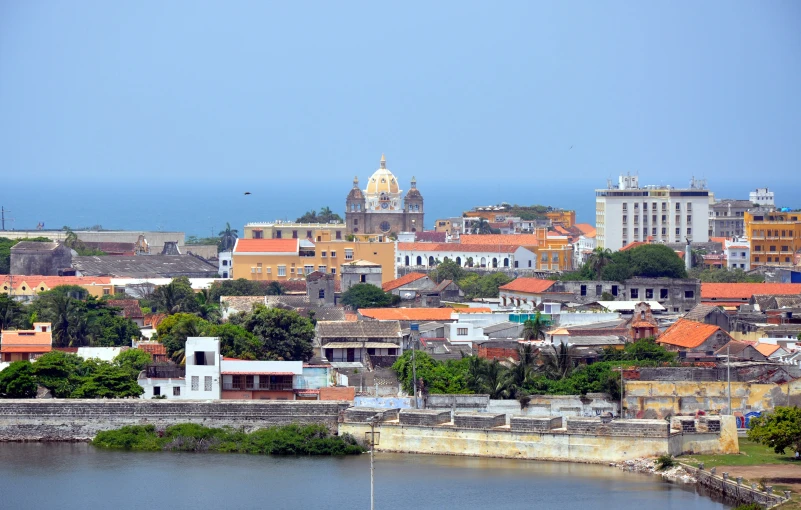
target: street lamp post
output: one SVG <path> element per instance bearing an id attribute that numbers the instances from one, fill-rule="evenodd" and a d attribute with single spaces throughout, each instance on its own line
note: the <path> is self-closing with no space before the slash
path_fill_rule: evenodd
<path id="1" fill-rule="evenodd" d="M 416 323 L 412 323 L 410 326 L 410 338 L 413 342 L 412 347 L 412 359 L 413 381 L 413 406 L 416 410 L 418 408 L 417 401 L 417 388 L 416 367 L 415 352 L 417 345 L 417 339 L 419 335 L 419 325 Z"/>

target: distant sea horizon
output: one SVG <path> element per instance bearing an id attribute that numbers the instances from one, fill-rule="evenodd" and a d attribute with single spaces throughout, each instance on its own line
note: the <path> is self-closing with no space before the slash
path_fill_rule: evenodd
<path id="1" fill-rule="evenodd" d="M 127 181 L 106 179 L 81 182 L 67 179 L 62 183 L 43 182 L 34 184 L 29 181 L 7 183 L 0 192 L 0 203 L 6 210 L 6 230 L 35 230 L 39 222 L 44 223 L 44 230 L 57 230 L 66 225 L 74 229 L 98 225 L 107 230 L 180 231 L 188 236 L 209 237 L 224 229 L 226 222 L 241 233 L 248 222 L 293 221 L 308 211 L 329 207 L 344 218 L 345 199 L 351 187 L 350 179 L 324 180 L 273 180 L 266 178 L 241 182 L 229 179 L 216 182 L 200 182 L 196 180 Z M 484 181 L 454 179 L 450 181 L 418 179 L 418 188 L 424 197 L 425 229 L 432 230 L 436 219 L 459 216 L 473 207 L 495 205 L 505 202 L 522 205 L 538 204 L 576 211 L 577 222 L 595 225 L 595 188 L 601 188 L 606 182 L 542 182 L 537 178 L 525 181 L 493 176 Z M 749 191 L 758 187 L 728 182 L 711 188 L 717 198 L 747 199 Z M 766 183 L 777 195 L 777 205 L 800 207 L 799 195 L 789 196 L 785 191 Z M 404 194 L 408 187 L 408 180 L 399 176 Z M 787 198 L 797 202 L 788 204 Z"/>

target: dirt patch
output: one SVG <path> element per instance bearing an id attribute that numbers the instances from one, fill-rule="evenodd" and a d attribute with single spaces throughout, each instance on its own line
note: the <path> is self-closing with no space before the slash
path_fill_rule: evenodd
<path id="1" fill-rule="evenodd" d="M 728 472 L 731 478 L 742 477 L 750 482 L 754 482 L 758 483 L 760 479 L 764 478 L 769 483 L 786 486 L 795 494 L 801 493 L 801 462 L 784 465 L 778 464 L 750 466 L 717 466 L 717 474 Z"/>

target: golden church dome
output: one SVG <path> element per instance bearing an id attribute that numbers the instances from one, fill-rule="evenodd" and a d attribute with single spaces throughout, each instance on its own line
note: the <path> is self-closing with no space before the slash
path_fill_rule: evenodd
<path id="1" fill-rule="evenodd" d="M 370 195 L 377 195 L 381 193 L 389 193 L 396 194 L 400 192 L 396 177 L 386 168 L 386 157 L 382 154 L 380 165 L 379 169 L 375 171 L 373 175 L 369 178 L 367 186 L 366 193 Z"/>

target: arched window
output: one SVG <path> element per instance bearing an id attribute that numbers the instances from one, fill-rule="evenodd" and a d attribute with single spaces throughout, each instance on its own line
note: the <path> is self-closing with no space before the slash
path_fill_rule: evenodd
<path id="1" fill-rule="evenodd" d="M 455 260 L 456 264 L 460 266 L 462 265 L 461 259 L 462 258 L 457 256 Z"/>
<path id="2" fill-rule="evenodd" d="M 509 267 L 509 258 L 504 258 L 503 261 L 503 266 L 505 267 Z"/>
<path id="3" fill-rule="evenodd" d="M 480 262 L 480 266 L 482 267 L 486 267 L 486 262 L 487 262 L 485 257 L 481 257 Z"/>
<path id="4" fill-rule="evenodd" d="M 421 256 L 417 256 L 416 261 L 416 265 L 418 266 L 422 266 L 423 262 L 422 263 L 422 258 Z"/>
<path id="5" fill-rule="evenodd" d="M 492 266 L 493 268 L 497 268 L 498 266 L 498 262 L 497 258 L 493 257 L 492 262 Z"/>
<path id="6" fill-rule="evenodd" d="M 407 256 L 405 256 L 405 266 L 409 266 L 410 264 L 410 258 L 407 254 Z"/>
<path id="7" fill-rule="evenodd" d="M 433 256 L 429 256 L 428 262 L 428 266 L 431 267 L 433 267 L 435 264 L 435 260 Z"/>

